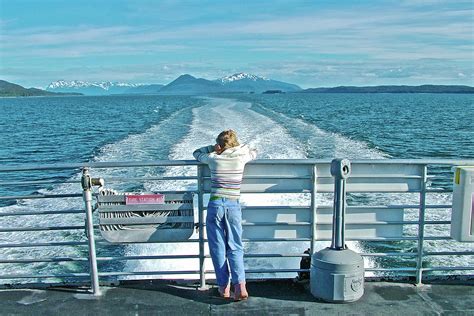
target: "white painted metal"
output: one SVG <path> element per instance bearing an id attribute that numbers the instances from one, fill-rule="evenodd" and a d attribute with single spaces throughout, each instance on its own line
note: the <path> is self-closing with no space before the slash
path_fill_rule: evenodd
<path id="1" fill-rule="evenodd" d="M 466 242 L 474 242 L 474 167 L 457 167 L 455 171 L 455 175 L 453 191 L 453 206 L 451 230 L 451 237 L 459 241 Z"/>
<path id="2" fill-rule="evenodd" d="M 245 234 L 249 237 L 245 242 L 279 242 L 283 243 L 306 242 L 310 245 L 312 240 L 330 240 L 331 206 L 317 205 L 318 195 L 332 192 L 334 183 L 329 172 L 330 161 L 326 160 L 310 160 L 257 160 L 247 165 L 244 177 L 244 192 L 307 192 L 305 206 L 300 207 L 284 205 L 276 206 L 248 206 L 243 209 Z M 364 241 L 418 241 L 420 246 L 425 241 L 454 241 L 447 235 L 401 235 L 402 226 L 419 224 L 422 232 L 425 225 L 445 225 L 451 222 L 444 220 L 424 220 L 424 214 L 418 222 L 403 220 L 403 213 L 408 209 L 433 212 L 449 208 L 449 205 L 427 205 L 425 201 L 428 192 L 451 192 L 446 189 L 424 187 L 424 171 L 426 166 L 433 165 L 448 167 L 474 165 L 474 160 L 360 160 L 352 161 L 352 175 L 347 184 L 347 193 L 365 192 L 383 194 L 390 192 L 398 193 L 417 192 L 420 197 L 420 205 L 400 205 L 390 202 L 376 206 L 359 205 L 347 207 L 346 225 L 348 229 L 345 236 L 347 240 Z M 199 271 L 178 271 L 181 274 L 199 274 L 202 286 L 206 284 L 206 274 L 213 272 L 204 270 L 204 261 L 210 257 L 205 254 L 206 243 L 204 222 L 205 216 L 204 195 L 208 193 L 209 171 L 207 167 L 195 161 L 116 162 L 73 164 L 1 166 L 0 173 L 7 175 L 20 171 L 36 171 L 75 170 L 89 166 L 94 176 L 101 176 L 101 169 L 112 168 L 156 167 L 172 166 L 177 167 L 198 167 L 197 177 L 155 177 L 157 181 L 182 180 L 197 181 L 198 191 L 194 191 L 197 196 L 199 215 L 199 239 L 188 241 L 193 244 L 199 244 L 199 254 L 179 255 L 158 254 L 154 256 L 111 256 L 98 257 L 95 261 L 161 260 L 193 258 L 200 261 Z M 82 248 L 92 242 L 99 247 L 110 247 L 108 243 L 89 238 L 89 242 L 56 239 L 52 242 L 41 240 L 29 243 L 3 242 L 0 246 L 13 252 L 27 248 L 40 251 L 44 248 L 72 246 Z M 422 281 L 422 271 L 474 271 L 474 266 L 434 266 L 424 269 L 420 263 L 416 266 L 402 267 L 368 268 L 367 271 L 391 272 L 395 276 L 402 272 L 415 274 Z M 414 253 L 402 253 L 394 249 L 385 253 L 366 253 L 363 257 L 413 257 L 422 262 L 424 256 L 473 256 L 472 251 L 451 251 L 427 252 L 419 247 Z M 65 277 L 82 279 L 90 276 L 88 269 L 85 273 L 56 274 L 47 272 L 43 274 L 0 274 L 1 280 L 28 279 L 34 280 Z M 88 257 L 82 258 L 54 257 L 43 256 L 39 258 L 23 257 L 18 259 L 2 258 L 0 264 L 47 262 L 87 261 Z M 51 194 L 0 196 L 0 200 L 57 199 L 82 197 L 78 189 L 77 194 Z M 56 211 L 36 209 L 23 212 L 1 213 L 0 218 L 15 216 L 47 216 L 55 213 L 73 217 L 78 210 Z M 285 252 L 246 253 L 246 258 L 287 258 L 304 256 L 298 253 L 292 253 L 290 245 Z M 176 274 L 177 271 L 168 271 L 116 272 L 99 272 L 100 277 L 124 275 L 159 275 Z M 26 234 L 30 231 L 62 229 L 50 226 L 43 227 L 0 227 L 0 232 Z M 50 185 L 52 180 L 45 179 L 34 183 L 28 179 L 22 180 L 3 178 L 1 185 L 12 185 L 41 184 Z M 248 274 L 259 273 L 276 273 L 304 271 L 296 267 L 292 269 L 267 268 L 246 270 Z M 84 223 L 70 222 L 71 231 Z M 161 193 L 183 193 L 191 191 L 170 191 Z M 313 172 L 317 174 L 316 182 L 312 181 Z M 133 178 L 135 182 L 146 179 Z M 118 178 L 111 181 L 122 181 Z"/>

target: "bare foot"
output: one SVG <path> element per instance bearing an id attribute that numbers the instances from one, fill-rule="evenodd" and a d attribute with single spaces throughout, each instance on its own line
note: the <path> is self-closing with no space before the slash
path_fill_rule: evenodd
<path id="1" fill-rule="evenodd" d="M 241 282 L 241 283 L 234 285 L 234 299 L 235 301 L 239 301 L 248 299 L 249 296 L 247 291 L 246 288 L 246 284 L 245 282 Z"/>
<path id="2" fill-rule="evenodd" d="M 226 285 L 228 286 L 219 286 L 218 290 L 220 297 L 225 298 L 230 298 L 230 284 Z"/>

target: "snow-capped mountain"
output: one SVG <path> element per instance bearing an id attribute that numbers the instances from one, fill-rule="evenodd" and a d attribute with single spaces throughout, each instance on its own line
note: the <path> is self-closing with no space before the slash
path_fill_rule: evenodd
<path id="1" fill-rule="evenodd" d="M 284 92 L 289 92 L 302 90 L 299 86 L 292 84 L 287 83 L 269 79 L 267 78 L 246 73 L 237 73 L 232 75 L 228 76 L 215 80 L 217 82 L 223 85 L 227 91 L 232 92 L 248 92 L 261 93 L 268 90 L 278 90 Z"/>
<path id="2" fill-rule="evenodd" d="M 49 84 L 46 89 L 47 91 L 58 92 L 78 92 L 82 93 L 86 95 L 99 95 L 116 94 L 127 93 L 127 90 L 138 87 L 142 86 L 142 85 L 119 82 L 112 82 L 108 81 L 98 82 L 90 82 L 77 80 L 69 81 L 62 80 L 58 80 Z"/>
<path id="3" fill-rule="evenodd" d="M 223 84 L 240 80 L 247 79 L 253 81 L 265 80 L 269 80 L 269 79 L 251 74 L 243 73 L 237 73 L 232 75 L 226 76 L 217 80 L 218 81 L 219 81 Z"/>
<path id="4" fill-rule="evenodd" d="M 144 85 L 116 82 L 105 81 L 99 82 L 90 82 L 78 80 L 67 81 L 65 80 L 60 80 L 50 83 L 46 89 L 47 91 L 69 93 L 74 92 L 86 95 L 138 94 L 174 94 L 178 95 L 187 94 L 201 94 L 237 92 L 242 93 L 261 93 L 269 90 L 285 92 L 290 92 L 302 90 L 299 86 L 266 78 L 261 76 L 245 73 L 237 73 L 214 80 L 209 80 L 201 78 L 196 78 L 188 74 L 181 75 L 176 79 L 165 86 L 156 84 Z"/>

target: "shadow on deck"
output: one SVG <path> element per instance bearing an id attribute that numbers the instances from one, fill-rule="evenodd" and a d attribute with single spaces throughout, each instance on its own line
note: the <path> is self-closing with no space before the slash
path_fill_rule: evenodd
<path id="1" fill-rule="evenodd" d="M 474 282 L 468 282 L 464 285 L 444 283 L 418 286 L 402 283 L 374 282 L 366 282 L 364 296 L 357 302 L 345 304 L 332 304 L 316 300 L 310 293 L 306 286 L 286 280 L 258 281 L 248 282 L 248 288 L 251 296 L 247 301 L 235 302 L 218 298 L 215 286 L 206 291 L 198 290 L 197 284 L 165 281 L 127 281 L 113 287 L 102 286 L 102 295 L 97 297 L 90 295 L 85 287 L 54 287 L 43 289 L 14 289 L 0 290 L 0 315 L 116 315 L 152 315 L 157 314 L 180 315 L 222 315 L 226 314 L 253 315 L 304 315 L 327 314 L 375 315 L 380 314 L 405 315 L 474 315 Z"/>

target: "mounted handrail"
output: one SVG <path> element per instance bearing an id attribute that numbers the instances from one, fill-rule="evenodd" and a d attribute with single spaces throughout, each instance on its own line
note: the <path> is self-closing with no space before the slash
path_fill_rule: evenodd
<path id="1" fill-rule="evenodd" d="M 83 211 L 69 206 L 53 210 L 39 202 L 69 199 L 80 206 L 81 189 L 77 178 L 81 170 L 88 168 L 94 177 L 104 177 L 108 183 L 118 184 L 126 180 L 133 182 L 154 182 L 183 181 L 192 182 L 194 189 L 165 191 L 181 193 L 193 191 L 197 193 L 199 235 L 186 243 L 200 245 L 197 253 L 182 254 L 130 255 L 117 255 L 110 245 L 100 239 L 92 241 L 100 253 L 95 260 L 98 264 L 98 278 L 132 275 L 199 275 L 203 287 L 206 283 L 206 276 L 213 272 L 206 269 L 209 258 L 206 249 L 204 196 L 209 193 L 210 174 L 206 166 L 193 160 L 182 160 L 176 161 L 158 160 L 145 162 L 98 162 L 66 164 L 1 166 L 0 171 L 4 176 L 0 185 L 7 194 L 0 197 L 0 201 L 21 201 L 14 209 L 0 208 L 0 234 L 39 234 L 49 240 L 33 239 L 29 241 L 0 238 L 0 251 L 8 249 L 7 259 L 0 261 L 0 270 L 7 271 L 0 275 L 0 279 L 15 283 L 20 279 L 38 280 L 59 277 L 69 280 L 90 277 L 91 271 L 86 264 L 90 259 L 78 256 L 75 250 L 90 244 L 84 234 L 78 233 L 85 229 Z M 390 273 L 384 277 L 396 277 L 405 272 L 416 277 L 416 283 L 422 283 L 425 272 L 442 271 L 474 271 L 474 266 L 435 264 L 426 257 L 473 256 L 472 250 L 426 249 L 424 241 L 439 241 L 457 244 L 449 236 L 448 229 L 432 230 L 432 226 L 450 225 L 449 217 L 433 219 L 425 214 L 434 212 L 449 213 L 450 206 L 443 202 L 434 204 L 427 196 L 431 194 L 450 194 L 450 189 L 429 186 L 430 176 L 428 168 L 434 165 L 448 172 L 453 165 L 474 165 L 474 159 L 408 159 L 381 160 L 353 160 L 354 173 L 348 181 L 348 194 L 356 194 L 351 203 L 357 202 L 357 195 L 369 194 L 364 198 L 373 199 L 370 194 L 383 198 L 380 205 L 349 205 L 346 225 L 348 229 L 346 240 L 365 242 L 400 242 L 413 243 L 412 252 L 391 251 L 362 252 L 363 258 L 394 258 L 390 265 L 382 260 L 379 266 L 368 266 L 365 271 L 371 272 Z M 328 218 L 331 203 L 321 204 L 321 198 L 326 194 L 332 194 L 332 179 L 329 173 L 330 160 L 286 160 L 258 160 L 248 164 L 242 187 L 243 196 L 254 193 L 287 194 L 302 194 L 303 205 L 244 205 L 244 241 L 250 245 L 269 242 L 294 243 L 315 249 L 315 242 L 332 240 L 329 234 L 331 222 Z M 199 260 L 195 269 L 150 271 L 106 271 L 118 267 L 106 263 L 139 260 L 188 260 Z M 105 170 L 118 168 L 123 170 L 144 167 L 192 167 L 195 173 L 191 175 L 161 175 L 142 177 L 118 177 L 101 174 Z M 246 253 L 246 259 L 293 260 L 306 255 L 289 251 L 288 248 L 279 253 Z M 276 275 L 309 271 L 295 267 L 267 268 L 250 267 L 245 271 L 250 275 L 276 273 Z M 51 223 L 46 225 L 32 224 L 30 216 L 60 216 L 71 218 L 67 225 Z M 22 268 L 31 263 L 48 263 L 43 273 L 34 272 L 23 273 L 21 269 L 1 269 L 6 265 L 15 265 Z M 73 176 L 62 182 L 43 178 L 45 172 L 68 169 Z M 53 190 L 22 194 L 12 194 L 10 187 L 16 186 L 37 188 L 42 185 L 53 186 Z M 73 249 L 67 255 L 41 256 L 43 247 L 69 247 Z M 417 203 L 407 203 L 402 199 L 389 203 L 392 194 L 417 194 Z M 55 270 L 58 262 L 76 262 L 80 272 L 65 269 Z M 41 179 L 27 178 L 29 171 L 44 171 Z M 65 184 L 74 192 L 55 192 L 54 186 Z M 360 210 L 369 210 L 374 217 L 359 219 Z M 392 169 L 399 165 L 410 172 L 404 173 L 394 173 Z M 20 174 L 24 180 L 15 179 L 9 182 L 8 176 Z M 386 235 L 367 235 L 367 231 L 378 231 Z M 99 229 L 94 213 L 92 227 Z M 411 211 L 412 218 L 399 217 Z M 415 258 L 416 263 L 401 260 Z M 375 170 L 372 174 L 362 170 Z M 32 205 L 22 205 L 28 200 Z M 392 212 L 393 217 L 383 217 Z M 364 235 L 356 234 L 365 229 Z M 29 217 L 29 222 L 20 220 Z M 21 251 L 26 248 L 34 251 Z M 419 228 L 412 231 L 409 227 Z"/>

